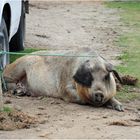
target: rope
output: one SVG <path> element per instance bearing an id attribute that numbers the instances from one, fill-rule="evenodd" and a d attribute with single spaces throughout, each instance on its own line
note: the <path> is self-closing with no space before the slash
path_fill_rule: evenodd
<path id="1" fill-rule="evenodd" d="M 53 56 L 66 57 L 95 57 L 95 55 L 73 55 L 59 54 L 46 54 L 48 53 L 44 54 L 38 54 L 30 53 L 26 53 L 12 52 L 0 51 L 0 55 L 10 54 L 13 55 L 25 55 L 38 56 Z"/>

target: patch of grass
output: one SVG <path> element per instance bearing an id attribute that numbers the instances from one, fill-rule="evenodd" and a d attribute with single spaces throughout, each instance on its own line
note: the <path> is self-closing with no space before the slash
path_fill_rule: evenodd
<path id="1" fill-rule="evenodd" d="M 123 102 L 127 101 L 131 101 L 136 100 L 134 99 L 140 100 L 140 94 L 138 93 L 132 92 L 128 92 L 128 93 L 125 91 L 121 91 L 123 92 L 118 92 L 116 96 L 116 100 L 117 98 L 118 100 Z"/>
<path id="2" fill-rule="evenodd" d="M 124 85 L 121 91 L 117 92 L 116 98 L 121 101 L 131 101 L 136 100 L 134 99 L 140 100 L 140 93 L 135 93 L 137 92 L 133 91 L 134 87 L 132 86 L 125 85 L 125 87 Z"/>
<path id="3" fill-rule="evenodd" d="M 118 58 L 118 59 L 122 60 L 123 63 L 124 64 L 117 67 L 120 72 L 124 74 L 129 74 L 136 77 L 140 80 L 140 0 L 139 2 L 133 1 L 129 2 L 106 2 L 106 5 L 110 8 L 115 8 L 119 9 L 121 17 L 121 21 L 125 24 L 124 25 L 128 26 L 128 30 L 130 28 L 129 32 L 124 34 L 119 37 L 117 45 L 121 47 L 124 51 L 123 55 Z M 129 100 L 140 99 L 140 94 L 136 93 L 128 93 L 126 86 L 124 91 L 118 93 L 117 98 L 119 98 L 122 100 Z M 140 87 L 140 81 L 137 86 Z"/>
<path id="4" fill-rule="evenodd" d="M 4 106 L 2 112 L 10 113 L 14 110 L 13 109 L 7 106 Z"/>
<path id="5" fill-rule="evenodd" d="M 21 57 L 25 55 L 14 54 L 10 54 L 10 63 L 11 63 L 16 60 L 16 59 Z M 25 51 L 19 51 L 19 53 L 31 53 L 37 51 L 41 50 L 40 49 L 28 48 L 28 49 L 23 50 Z M 17 53 L 18 53 L 18 52 L 17 51 Z"/>
<path id="6" fill-rule="evenodd" d="M 124 47 L 124 51 L 123 55 L 118 58 L 121 59 L 124 63 L 124 65 L 121 65 L 117 68 L 123 73 L 130 74 L 137 77 L 139 80 L 140 78 L 140 70 L 139 72 L 140 68 L 140 34 L 136 33 L 129 33 L 129 34 L 121 36 L 119 39 L 119 45 L 120 47 Z"/>
<path id="7" fill-rule="evenodd" d="M 134 1 L 129 2 L 131 1 L 127 2 L 106 2 L 106 5 L 111 8 L 116 8 L 121 10 L 121 19 L 125 24 L 135 26 L 133 27 L 137 27 L 140 26 L 140 13 L 139 15 L 140 11 L 140 0 L 139 2 L 137 1 L 138 2 Z"/>
<path id="8" fill-rule="evenodd" d="M 114 8 L 118 8 L 126 10 L 134 10 L 137 11 L 135 10 L 139 11 L 140 9 L 140 2 L 136 1 L 130 1 L 126 2 L 122 1 L 118 1 L 114 2 L 107 2 L 105 3 L 109 6 L 107 7 Z"/>

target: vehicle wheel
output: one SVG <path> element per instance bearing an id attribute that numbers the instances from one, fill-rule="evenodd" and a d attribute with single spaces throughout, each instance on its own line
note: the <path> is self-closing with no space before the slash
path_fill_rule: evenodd
<path id="1" fill-rule="evenodd" d="M 10 51 L 19 51 L 24 50 L 24 46 L 25 36 L 25 6 L 23 2 L 22 4 L 22 9 L 21 14 L 20 21 L 17 33 L 13 36 L 10 42 Z"/>
<path id="2" fill-rule="evenodd" d="M 0 42 L 1 43 L 0 48 L 1 51 L 4 51 L 9 52 L 9 42 L 8 33 L 6 25 L 4 18 L 2 18 L 1 29 L 0 28 L 1 36 L 2 39 L 0 40 L 3 42 Z M 3 69 L 8 63 L 9 65 L 9 60 L 10 62 L 9 58 L 9 54 L 2 54 L 4 55 L 0 55 L 0 68 Z"/>

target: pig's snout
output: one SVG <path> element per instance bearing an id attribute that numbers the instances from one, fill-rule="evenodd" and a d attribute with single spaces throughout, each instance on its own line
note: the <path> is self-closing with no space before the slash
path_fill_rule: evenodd
<path id="1" fill-rule="evenodd" d="M 98 103 L 102 103 L 104 99 L 104 97 L 103 93 L 99 91 L 99 92 L 94 93 L 93 96 L 94 102 Z"/>

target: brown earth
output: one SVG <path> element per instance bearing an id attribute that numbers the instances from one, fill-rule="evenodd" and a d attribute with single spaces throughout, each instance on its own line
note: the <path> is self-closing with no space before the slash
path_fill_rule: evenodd
<path id="1" fill-rule="evenodd" d="M 27 129 L 34 125 L 35 124 L 39 123 L 35 117 L 32 117 L 24 113 L 23 112 L 13 108 L 9 108 L 9 111 L 4 111 L 0 112 L 0 130 L 11 131 L 13 130 L 26 128 Z"/>
<path id="2" fill-rule="evenodd" d="M 36 2 L 33 1 L 31 4 L 30 13 L 27 17 L 27 31 L 26 46 L 28 47 L 52 49 L 72 49 L 85 47 L 89 47 L 95 50 L 109 60 L 114 64 L 119 64 L 115 59 L 121 52 L 114 44 L 113 46 L 113 41 L 116 41 L 118 36 L 127 29 L 123 25 L 119 20 L 119 11 L 112 9 L 107 8 L 100 2 Z M 12 131 L 0 131 L 0 139 L 5 138 L 6 139 L 12 138 L 16 139 L 25 138 L 31 139 L 39 138 L 37 139 L 46 138 L 55 138 L 59 139 L 63 138 L 84 139 L 88 138 L 113 139 L 133 139 L 140 138 L 140 101 L 135 101 L 131 102 L 129 101 L 124 103 L 125 112 L 118 112 L 114 110 L 108 109 L 103 107 L 97 108 L 90 106 L 84 106 L 65 102 L 61 100 L 57 99 L 42 97 L 37 98 L 33 97 L 18 97 L 14 96 L 10 97 L 6 96 L 4 99 L 5 103 L 9 103 L 9 106 L 12 106 L 26 113 L 35 117 L 39 120 L 43 120 L 41 124 L 36 127 L 32 127 L 28 129 L 19 129 Z"/>
<path id="3" fill-rule="evenodd" d="M 10 105 L 30 115 L 34 116 L 43 123 L 37 125 L 37 127 L 33 127 L 29 128 L 16 130 L 12 131 L 0 131 L 0 137 L 3 138 L 18 138 L 18 139 L 22 138 L 26 139 L 26 138 L 30 139 L 41 138 L 60 138 L 58 139 L 67 138 L 77 138 L 75 139 L 83 138 L 85 139 L 90 138 L 111 139 L 109 138 L 115 139 L 119 138 L 120 139 L 135 139 L 140 137 L 139 129 L 140 127 L 140 109 L 139 102 L 137 101 L 127 103 L 123 103 L 125 108 L 125 112 L 119 112 L 109 109 L 103 107 L 97 108 L 90 106 L 84 106 L 65 102 L 58 99 L 48 98 L 22 97 L 18 97 L 12 96 L 14 97 L 4 97 L 5 101 L 10 99 L 11 103 Z"/>

